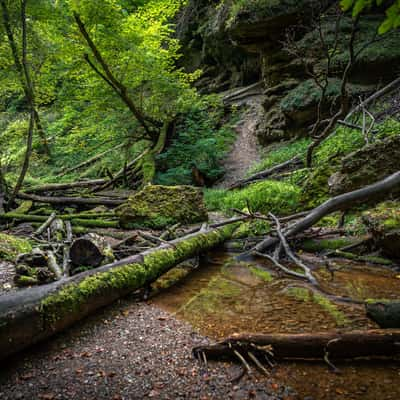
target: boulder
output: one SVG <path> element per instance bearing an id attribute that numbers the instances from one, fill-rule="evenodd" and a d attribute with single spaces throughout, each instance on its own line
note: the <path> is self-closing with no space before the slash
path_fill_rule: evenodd
<path id="1" fill-rule="evenodd" d="M 144 189 L 130 197 L 127 202 L 120 206 L 117 210 L 120 220 L 121 227 L 128 228 L 133 228 L 143 226 L 157 229 L 161 229 L 176 223 L 188 224 L 202 222 L 208 219 L 207 211 L 203 201 L 203 196 L 200 189 L 190 186 L 172 186 L 148 185 Z"/>
<path id="2" fill-rule="evenodd" d="M 359 150 L 350 154 L 343 159 L 339 171 L 332 175 L 329 180 L 330 192 L 334 195 L 351 191 L 380 180 L 393 173 L 399 170 L 400 150 L 400 135 L 394 135 L 365 146 Z"/>
<path id="3" fill-rule="evenodd" d="M 369 231 L 372 235 L 377 246 L 381 248 L 384 254 L 391 258 L 400 259 L 400 202 L 388 201 L 379 204 L 378 206 L 371 210 L 363 213 L 363 220 Z"/>
<path id="4" fill-rule="evenodd" d="M 381 328 L 389 329 L 391 328 L 393 329 L 400 328 L 400 301 L 391 301 L 383 300 L 381 301 L 374 301 L 366 303 L 366 310 L 367 316 L 377 323 Z"/>

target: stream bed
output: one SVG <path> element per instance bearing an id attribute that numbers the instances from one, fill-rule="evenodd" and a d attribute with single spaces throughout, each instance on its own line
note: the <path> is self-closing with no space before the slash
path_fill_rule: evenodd
<path id="1" fill-rule="evenodd" d="M 179 267 L 171 271 L 157 283 L 159 292 L 152 300 L 157 306 L 188 322 L 202 334 L 218 340 L 234 333 L 297 333 L 329 331 L 335 329 L 348 330 L 377 328 L 376 324 L 367 318 L 362 304 L 329 301 L 327 297 L 300 282 L 281 276 L 270 270 L 267 261 L 251 258 L 245 262 L 236 261 L 234 254 L 221 251 L 209 255 L 200 261 L 200 266 L 186 275 Z M 272 372 L 272 378 L 278 383 L 290 386 L 295 389 L 301 399 L 381 399 L 400 399 L 400 363 L 395 361 L 353 361 L 336 363 L 341 373 L 333 373 L 324 362 L 281 362 Z M 315 256 L 303 254 L 309 265 L 314 265 L 313 271 L 325 292 L 334 295 L 353 299 L 361 302 L 368 299 L 391 299 L 400 298 L 400 273 L 387 268 L 339 259 L 331 260 L 329 269 Z"/>

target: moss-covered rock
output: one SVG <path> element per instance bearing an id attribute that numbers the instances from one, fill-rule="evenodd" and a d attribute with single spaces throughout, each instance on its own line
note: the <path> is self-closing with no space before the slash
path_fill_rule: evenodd
<path id="1" fill-rule="evenodd" d="M 400 202 L 389 201 L 380 204 L 373 209 L 368 211 L 363 214 L 363 220 L 371 234 L 372 234 L 375 242 L 383 251 L 386 255 L 393 258 L 400 259 Z"/>
<path id="2" fill-rule="evenodd" d="M 125 228 L 144 226 L 160 229 L 172 224 L 179 223 L 188 224 L 206 221 L 208 218 L 206 209 L 203 200 L 202 192 L 198 189 L 190 186 L 170 186 L 148 185 L 141 191 L 130 197 L 128 201 L 117 209 L 117 213 L 120 219 L 120 225 Z"/>
<path id="3" fill-rule="evenodd" d="M 394 135 L 365 146 L 359 150 L 352 153 L 345 157 L 342 161 L 339 171 L 330 177 L 330 192 L 333 194 L 343 193 L 357 189 L 380 180 L 393 173 L 399 170 L 400 150 L 400 135 Z"/>
<path id="4" fill-rule="evenodd" d="M 31 251 L 32 247 L 29 241 L 25 239 L 6 234 L 0 232 L 0 258 L 9 261 L 14 262 L 18 254 L 27 253 Z"/>

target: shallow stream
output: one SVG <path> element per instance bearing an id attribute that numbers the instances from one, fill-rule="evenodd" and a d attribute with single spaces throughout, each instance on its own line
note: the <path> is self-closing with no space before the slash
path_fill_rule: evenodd
<path id="1" fill-rule="evenodd" d="M 163 289 L 152 300 L 158 306 L 189 322 L 203 334 L 216 340 L 238 332 L 267 333 L 282 332 L 295 333 L 325 331 L 335 329 L 346 330 L 376 328 L 376 324 L 367 318 L 362 304 L 329 301 L 326 297 L 301 283 L 278 275 L 274 271 L 264 272 L 270 266 L 264 260 L 252 259 L 241 262 L 235 261 L 235 255 L 221 251 L 212 254 L 200 262 L 200 266 L 182 279 Z M 271 375 L 277 382 L 290 385 L 300 394 L 299 398 L 316 399 L 400 399 L 400 362 L 368 362 L 352 361 L 338 364 L 341 374 L 335 374 L 322 362 L 294 362 L 280 363 Z M 320 260 L 310 255 L 306 255 L 309 265 L 314 265 L 314 272 L 324 290 L 332 295 L 348 297 L 358 301 L 369 299 L 389 299 L 400 298 L 400 275 L 391 269 L 337 259 L 330 263 L 331 274 Z M 184 274 L 182 270 L 174 269 L 157 285 L 165 286 Z"/>

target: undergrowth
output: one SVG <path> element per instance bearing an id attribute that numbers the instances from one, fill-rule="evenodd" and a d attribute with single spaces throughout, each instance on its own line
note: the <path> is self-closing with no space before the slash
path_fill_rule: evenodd
<path id="1" fill-rule="evenodd" d="M 272 181 L 265 181 L 253 184 L 241 190 L 228 191 L 221 189 L 211 189 L 205 190 L 205 201 L 209 210 L 219 210 L 228 213 L 234 208 L 239 209 L 243 209 L 249 206 L 252 211 L 257 211 L 263 213 L 273 212 L 282 215 L 289 214 L 296 211 L 300 202 L 300 189 L 297 187 L 288 183 Z"/>

